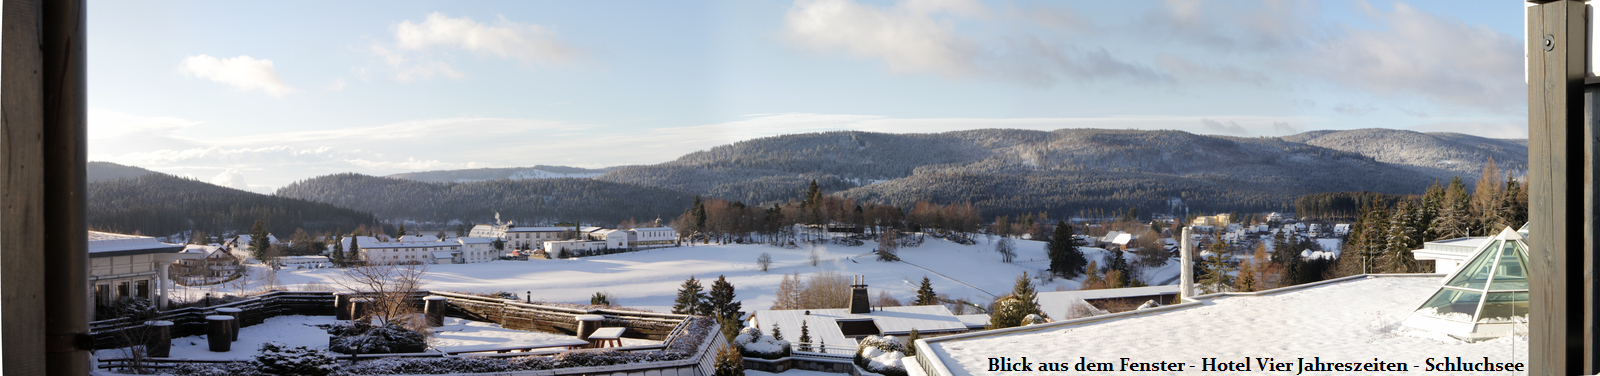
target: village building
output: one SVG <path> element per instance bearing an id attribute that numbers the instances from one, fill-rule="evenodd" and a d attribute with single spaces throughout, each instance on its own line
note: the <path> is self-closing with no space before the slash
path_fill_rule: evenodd
<path id="1" fill-rule="evenodd" d="M 168 299 L 170 264 L 181 259 L 204 257 L 198 253 L 181 253 L 186 246 L 161 242 L 152 237 L 89 231 L 87 235 L 89 260 L 89 294 L 97 305 L 109 304 L 123 298 L 138 298 L 149 299 L 163 307 L 167 305 Z"/>
<path id="2" fill-rule="evenodd" d="M 249 263 L 252 264 L 260 262 L 253 257 L 251 242 L 252 238 L 251 235 L 239 235 L 224 242 L 223 246 L 229 250 L 234 256 L 243 263 Z M 279 240 L 271 234 L 267 235 L 269 244 L 278 244 Z"/>
<path id="3" fill-rule="evenodd" d="M 220 246 L 187 245 L 180 253 L 190 257 L 180 259 L 170 265 L 169 275 L 172 280 L 182 280 L 186 284 L 228 279 L 242 272 L 241 260 L 233 255 L 228 249 Z"/>
<path id="4" fill-rule="evenodd" d="M 474 263 L 494 261 L 499 259 L 501 253 L 493 245 L 495 239 L 484 237 L 467 237 L 454 240 L 461 245 L 458 263 Z"/>
<path id="5" fill-rule="evenodd" d="M 676 244 L 677 236 L 677 231 L 670 227 L 650 227 L 648 228 L 636 228 L 628 230 L 628 246 L 634 248 L 648 248 L 672 246 Z"/>

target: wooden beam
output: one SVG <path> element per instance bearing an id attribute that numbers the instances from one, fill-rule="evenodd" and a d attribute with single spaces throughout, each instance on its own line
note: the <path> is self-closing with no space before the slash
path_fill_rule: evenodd
<path id="1" fill-rule="evenodd" d="M 43 122 L 42 57 L 39 24 L 42 10 L 40 1 L 5 1 L 0 36 L 0 92 L 0 166 L 0 206 L 0 284 L 0 327 L 4 374 L 29 375 L 44 374 L 45 313 L 44 308 L 44 253 L 35 250 L 44 250 L 42 188 L 43 172 L 41 135 Z"/>
<path id="2" fill-rule="evenodd" d="M 1583 205 L 1594 202 L 1584 194 L 1594 176 L 1588 172 L 1593 157 L 1588 151 L 1583 113 L 1582 87 L 1586 72 L 1587 40 L 1586 4 L 1578 1 L 1555 1 L 1528 8 L 1529 129 L 1530 281 L 1529 353 L 1530 375 L 1566 375 L 1584 373 L 1590 358 L 1583 353 L 1592 341 L 1585 331 L 1587 293 L 1593 292 L 1583 284 L 1593 252 L 1584 246 L 1592 224 Z"/>

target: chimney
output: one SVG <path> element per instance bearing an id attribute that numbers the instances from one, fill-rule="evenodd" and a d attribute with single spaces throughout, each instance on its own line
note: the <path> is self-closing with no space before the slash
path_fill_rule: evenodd
<path id="1" fill-rule="evenodd" d="M 1180 290 L 1180 300 L 1192 297 L 1194 289 L 1193 260 L 1193 250 L 1190 227 L 1183 227 L 1180 242 L 1181 245 L 1180 250 L 1180 271 L 1181 275 Z"/>
<path id="2" fill-rule="evenodd" d="M 852 289 L 850 301 L 850 314 L 866 314 L 871 312 L 869 297 L 867 286 L 864 282 L 864 276 L 856 276 L 854 282 L 851 286 Z"/>

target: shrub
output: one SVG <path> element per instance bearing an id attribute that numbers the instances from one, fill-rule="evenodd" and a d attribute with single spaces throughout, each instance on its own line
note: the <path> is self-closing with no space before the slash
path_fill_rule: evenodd
<path id="1" fill-rule="evenodd" d="M 908 376 L 902 363 L 907 351 L 906 347 L 892 336 L 869 336 L 861 340 L 854 358 L 855 364 L 870 372 L 891 376 Z"/>
<path id="2" fill-rule="evenodd" d="M 287 376 L 325 376 L 331 373 L 335 366 L 335 359 L 323 350 L 312 349 L 302 346 L 290 347 L 274 342 L 269 342 L 261 345 L 260 352 L 255 358 L 259 370 L 267 374 Z"/>
<path id="3" fill-rule="evenodd" d="M 735 343 L 740 349 L 742 355 L 746 357 L 752 357 L 766 359 L 777 359 L 787 357 L 793 353 L 789 342 L 777 339 L 772 336 L 763 334 L 758 328 L 750 327 L 741 331 L 739 335 L 735 337 Z"/>
<path id="4" fill-rule="evenodd" d="M 329 350 L 347 354 L 401 353 L 420 352 L 426 349 L 425 335 L 396 324 L 388 324 L 381 326 L 375 326 L 358 323 L 341 323 L 332 325 L 328 328 L 327 332 L 335 337 L 330 339 Z"/>
<path id="5" fill-rule="evenodd" d="M 715 363 L 715 367 L 714 376 L 744 376 L 743 357 L 739 350 L 732 346 L 728 346 L 718 351 Z"/>

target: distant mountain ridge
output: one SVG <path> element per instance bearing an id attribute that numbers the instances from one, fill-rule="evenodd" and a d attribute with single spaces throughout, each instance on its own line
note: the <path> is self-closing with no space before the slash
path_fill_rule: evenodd
<path id="1" fill-rule="evenodd" d="M 628 217 L 676 216 L 694 195 L 722 198 L 760 207 L 799 198 L 813 179 L 829 194 L 905 207 L 923 200 L 944 203 L 972 201 L 988 216 L 1047 211 L 1054 213 L 1135 208 L 1143 212 L 1290 210 L 1296 196 L 1318 192 L 1367 191 L 1393 194 L 1418 194 L 1429 184 L 1456 176 L 1473 183 L 1487 158 L 1493 157 L 1505 175 L 1517 176 L 1526 169 L 1527 142 L 1457 134 L 1378 129 L 1309 132 L 1281 137 L 1234 137 L 1191 134 L 1187 132 L 1090 129 L 1033 130 L 981 129 L 929 134 L 895 134 L 847 131 L 783 135 L 742 141 L 684 155 L 663 164 L 581 169 L 556 166 L 436 171 L 392 175 L 386 178 L 347 174 L 318 177 L 283 187 L 276 194 L 373 212 L 381 218 L 401 218 L 420 221 L 481 220 L 496 212 L 518 211 L 511 218 L 617 220 Z M 586 205 L 634 210 L 589 210 Z"/>
<path id="2" fill-rule="evenodd" d="M 157 172 L 142 168 L 133 166 L 128 166 L 110 162 L 92 161 L 86 164 L 87 171 L 86 172 L 88 183 L 123 178 L 134 178 L 151 174 L 159 174 Z"/>
<path id="3" fill-rule="evenodd" d="M 537 165 L 530 167 L 500 168 L 487 168 L 456 170 L 444 170 L 393 174 L 386 177 L 428 182 L 442 183 L 483 181 L 505 179 L 516 180 L 527 179 L 562 178 L 589 178 L 599 176 L 615 168 L 590 169 L 562 166 Z"/>
<path id="4" fill-rule="evenodd" d="M 213 185 L 209 183 L 136 168 L 108 163 L 92 170 L 91 181 L 87 186 L 88 226 L 94 230 L 162 236 L 197 230 L 213 235 L 246 231 L 258 220 L 263 222 L 269 232 L 285 237 L 300 228 L 313 232 L 355 229 L 357 225 L 374 223 L 373 214 L 328 204 L 278 196 L 272 196 Z M 113 178 L 104 175 L 106 171 L 125 173 L 135 169 L 148 172 L 137 176 Z"/>

